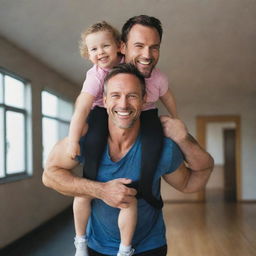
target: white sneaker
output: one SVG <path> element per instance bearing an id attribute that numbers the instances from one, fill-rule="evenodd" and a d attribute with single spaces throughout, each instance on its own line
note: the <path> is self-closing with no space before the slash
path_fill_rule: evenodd
<path id="1" fill-rule="evenodd" d="M 74 244 L 76 248 L 76 251 L 75 256 L 89 256 L 89 255 L 87 247 L 86 240 L 78 240 L 80 241 L 75 240 Z"/>
<path id="2" fill-rule="evenodd" d="M 135 249 L 132 248 L 129 252 L 121 252 L 119 251 L 117 255 L 118 256 L 132 256 L 134 254 L 135 250 Z"/>

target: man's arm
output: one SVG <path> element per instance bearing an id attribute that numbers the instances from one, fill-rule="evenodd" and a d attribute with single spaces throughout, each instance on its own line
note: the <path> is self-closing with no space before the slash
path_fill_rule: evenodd
<path id="1" fill-rule="evenodd" d="M 161 102 L 162 102 L 171 116 L 173 118 L 177 118 L 177 112 L 176 101 L 173 94 L 169 88 L 168 90 L 164 95 L 160 97 Z"/>
<path id="2" fill-rule="evenodd" d="M 113 207 L 124 208 L 128 207 L 136 193 L 136 190 L 123 185 L 131 183 L 130 179 L 121 178 L 106 182 L 99 182 L 93 181 L 83 178 L 76 176 L 72 173 L 72 169 L 78 165 L 78 162 L 71 159 L 65 150 L 68 142 L 66 138 L 55 145 L 48 158 L 46 164 L 42 179 L 45 186 L 49 187 L 65 195 L 72 196 L 81 196 L 79 197 L 88 196 L 100 199 L 104 201 L 107 204 Z"/>
<path id="3" fill-rule="evenodd" d="M 205 186 L 209 178 L 214 165 L 213 158 L 203 149 L 200 146 L 197 142 L 188 132 L 186 127 L 182 121 L 177 119 L 173 119 L 166 116 L 160 117 L 163 127 L 165 136 L 170 138 L 177 143 L 184 155 L 186 164 L 182 164 L 176 171 L 170 174 L 164 175 L 164 179 L 171 185 L 180 191 L 189 193 L 198 191 L 202 190 Z"/>

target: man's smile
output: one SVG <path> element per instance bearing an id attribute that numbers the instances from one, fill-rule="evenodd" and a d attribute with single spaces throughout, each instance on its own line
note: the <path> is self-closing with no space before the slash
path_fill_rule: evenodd
<path id="1" fill-rule="evenodd" d="M 138 58 L 137 63 L 144 65 L 149 65 L 153 62 L 152 59 L 139 59 Z"/>
<path id="2" fill-rule="evenodd" d="M 115 110 L 114 112 L 118 115 L 122 117 L 127 117 L 131 115 L 132 111 L 131 110 L 129 111 L 125 110 L 127 111 L 121 111 Z"/>

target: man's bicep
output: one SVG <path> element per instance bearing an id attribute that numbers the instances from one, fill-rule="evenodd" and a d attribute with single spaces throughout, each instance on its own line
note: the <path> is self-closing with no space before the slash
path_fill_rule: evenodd
<path id="1" fill-rule="evenodd" d="M 78 165 L 78 161 L 72 160 L 69 155 L 68 155 L 66 150 L 68 141 L 67 138 L 64 138 L 64 139 L 60 141 L 54 146 L 49 155 L 46 162 L 46 169 L 49 169 L 49 167 L 57 167 L 61 169 L 71 170 Z"/>
<path id="2" fill-rule="evenodd" d="M 184 163 L 180 163 L 182 164 L 174 171 L 170 173 L 163 175 L 164 180 L 170 185 L 176 189 L 180 191 L 184 191 L 183 190 L 186 186 L 189 176 L 189 171 L 185 165 Z"/>

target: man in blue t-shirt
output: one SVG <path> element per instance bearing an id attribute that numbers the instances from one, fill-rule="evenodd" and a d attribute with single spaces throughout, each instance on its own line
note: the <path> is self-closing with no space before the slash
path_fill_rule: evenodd
<path id="1" fill-rule="evenodd" d="M 71 160 L 63 149 L 67 144 L 66 138 L 57 144 L 49 156 L 43 176 L 43 181 L 45 185 L 54 189 L 63 194 L 73 196 L 89 196 L 94 198 L 89 225 L 87 230 L 89 251 L 90 255 L 116 255 L 120 241 L 119 232 L 117 221 L 119 209 L 128 207 L 134 199 L 137 190 L 126 185 L 134 181 L 138 181 L 140 176 L 141 156 L 140 117 L 145 91 L 145 80 L 132 64 L 120 64 L 109 73 L 105 80 L 104 103 L 109 116 L 108 120 L 109 130 L 108 144 L 101 160 L 97 181 L 93 181 L 75 176 L 70 172 L 79 162 Z M 213 161 L 210 155 L 201 148 L 188 132 L 183 123 L 179 120 L 163 116 L 161 120 L 166 138 L 161 159 L 153 178 L 152 190 L 155 197 L 160 198 L 159 180 L 162 176 L 168 184 L 183 192 L 195 192 L 201 190 L 205 185 L 210 175 L 213 165 Z M 137 224 L 133 239 L 133 245 L 137 251 L 135 255 L 166 256 L 167 250 L 165 228 L 162 211 L 153 207 L 142 198 L 138 198 L 138 215 Z M 79 161 L 83 162 L 82 156 Z M 184 157 L 186 162 L 184 165 Z"/>

